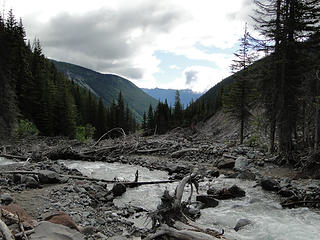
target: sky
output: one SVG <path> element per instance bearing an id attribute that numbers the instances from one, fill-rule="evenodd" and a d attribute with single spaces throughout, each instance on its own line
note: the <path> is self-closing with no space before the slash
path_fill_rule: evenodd
<path id="1" fill-rule="evenodd" d="M 139 87 L 150 88 L 192 89 L 197 92 L 204 92 L 231 74 L 229 66 L 234 58 L 233 54 L 238 48 L 240 39 L 244 32 L 245 23 L 248 22 L 250 30 L 250 17 L 252 6 L 252 0 L 108 0 L 57 0 L 53 1 L 41 0 L 0 0 L 0 8 L 7 11 L 12 8 L 17 19 L 21 18 L 27 33 L 27 38 L 32 41 L 36 38 L 40 40 L 43 51 L 46 57 L 60 61 L 70 62 L 103 73 L 113 73 L 127 78 Z"/>

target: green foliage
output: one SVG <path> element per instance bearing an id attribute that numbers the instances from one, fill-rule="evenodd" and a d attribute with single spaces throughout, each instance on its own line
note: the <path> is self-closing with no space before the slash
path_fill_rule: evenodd
<path id="1" fill-rule="evenodd" d="M 76 138 L 78 141 L 83 143 L 89 141 L 87 140 L 91 140 L 93 137 L 95 132 L 95 128 L 91 125 L 89 124 L 84 125 L 86 126 L 77 126 L 76 129 Z"/>
<path id="2" fill-rule="evenodd" d="M 157 104 L 157 100 L 151 97 L 131 82 L 126 79 L 116 75 L 108 74 L 102 74 L 73 64 L 51 60 L 55 65 L 59 72 L 66 73 L 73 79 L 77 82 L 84 87 L 89 87 L 94 92 L 96 96 L 101 97 L 105 106 L 110 107 L 114 99 L 118 99 L 120 90 L 122 94 L 122 98 L 124 106 L 128 105 L 130 110 L 137 120 L 137 121 L 142 122 L 143 118 L 143 113 L 147 112 L 150 104 L 155 108 Z"/>
<path id="3" fill-rule="evenodd" d="M 14 132 L 14 135 L 19 138 L 22 138 L 32 136 L 36 136 L 39 134 L 39 130 L 37 128 L 34 123 L 28 120 L 20 119 L 18 122 L 18 124 Z"/>

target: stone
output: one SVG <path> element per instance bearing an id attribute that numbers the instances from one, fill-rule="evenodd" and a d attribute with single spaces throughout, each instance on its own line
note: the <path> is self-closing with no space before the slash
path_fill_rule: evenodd
<path id="1" fill-rule="evenodd" d="M 1 201 L 1 204 L 9 205 L 10 204 L 14 201 L 13 197 L 9 194 L 7 193 L 3 193 L 3 195 L 2 193 L 0 197 Z"/>
<path id="2" fill-rule="evenodd" d="M 228 190 L 232 195 L 234 197 L 244 197 L 245 195 L 245 191 L 236 185 L 233 185 L 233 186 L 228 189 Z"/>
<path id="3" fill-rule="evenodd" d="M 293 191 L 292 191 L 289 189 L 284 188 L 282 189 L 277 193 L 281 196 L 284 197 L 290 197 L 294 195 Z"/>
<path id="4" fill-rule="evenodd" d="M 120 183 L 115 183 L 112 189 L 113 190 L 111 190 L 114 196 L 120 196 L 124 193 L 126 192 L 126 187 L 125 185 Z"/>
<path id="5" fill-rule="evenodd" d="M 84 240 L 84 235 L 79 232 L 75 230 L 59 224 L 55 224 L 50 222 L 45 221 L 41 221 L 34 229 L 34 233 L 30 235 L 30 240 L 53 240 L 51 239 L 60 240 Z"/>
<path id="6" fill-rule="evenodd" d="M 233 169 L 235 165 L 235 160 L 231 159 L 223 159 L 220 161 L 219 162 L 217 166 L 220 169 Z"/>
<path id="7" fill-rule="evenodd" d="M 245 171 L 239 173 L 237 177 L 238 178 L 244 180 L 250 180 L 254 181 L 256 179 L 256 175 L 249 170 L 245 170 Z"/>
<path id="8" fill-rule="evenodd" d="M 240 230 L 244 227 L 253 223 L 249 220 L 247 219 L 241 219 L 239 220 L 238 220 L 235 227 L 234 228 L 235 231 L 239 231 Z"/>
<path id="9" fill-rule="evenodd" d="M 21 184 L 22 183 L 26 184 L 26 187 L 29 188 L 38 188 L 39 186 L 39 182 L 34 179 L 33 177 L 29 176 L 22 176 L 21 180 Z"/>
<path id="10" fill-rule="evenodd" d="M 234 170 L 238 171 L 242 171 L 245 170 L 249 163 L 248 159 L 242 156 L 238 157 L 235 161 L 234 168 Z"/>
<path id="11" fill-rule="evenodd" d="M 213 170 L 209 172 L 208 175 L 212 177 L 218 178 L 220 176 L 220 172 L 217 170 Z"/>
<path id="12" fill-rule="evenodd" d="M 210 195 L 215 195 L 218 191 L 216 188 L 212 187 L 211 187 L 207 190 L 207 194 Z"/>
<path id="13" fill-rule="evenodd" d="M 261 182 L 261 186 L 264 190 L 271 191 L 278 191 L 280 188 L 280 184 L 276 181 L 272 179 L 263 179 Z"/>
<path id="14" fill-rule="evenodd" d="M 218 201 L 213 197 L 215 196 L 209 195 L 199 195 L 197 196 L 196 197 L 196 201 L 198 201 L 204 204 L 202 207 L 203 208 L 212 208 L 218 206 L 219 202 L 220 201 Z"/>
<path id="15" fill-rule="evenodd" d="M 60 176 L 56 172 L 48 170 L 40 170 L 38 173 L 38 175 L 40 183 L 45 184 L 51 184 L 60 183 Z"/>

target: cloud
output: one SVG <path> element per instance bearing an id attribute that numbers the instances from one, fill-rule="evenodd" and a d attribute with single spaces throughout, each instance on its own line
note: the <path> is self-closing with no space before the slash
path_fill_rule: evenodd
<path id="1" fill-rule="evenodd" d="M 186 79 L 185 85 L 186 83 L 186 85 L 190 85 L 195 82 L 197 81 L 198 77 L 199 76 L 197 76 L 199 72 L 194 70 L 189 70 L 184 72 Z"/>
<path id="2" fill-rule="evenodd" d="M 32 17 L 26 18 L 25 22 L 27 26 L 37 26 L 37 37 L 39 37 L 45 52 L 49 57 L 65 61 L 71 61 L 76 64 L 80 64 L 98 71 L 107 72 L 114 72 L 133 79 L 141 79 L 147 72 L 149 63 L 158 64 L 153 58 L 153 50 L 150 48 L 157 37 L 163 34 L 168 34 L 179 22 L 183 22 L 185 15 L 180 9 L 172 6 L 169 7 L 161 2 L 149 2 L 149 1 L 126 8 L 116 9 L 110 9 L 102 8 L 79 14 L 74 14 L 66 12 L 60 13 L 44 22 L 40 22 Z M 141 62 L 141 56 L 145 57 Z M 155 69 L 155 65 L 150 67 Z"/>
<path id="3" fill-rule="evenodd" d="M 197 65 L 184 69 L 177 63 L 173 63 L 169 68 L 181 71 L 181 76 L 171 81 L 171 88 L 180 88 L 188 86 L 200 90 L 206 89 L 218 80 L 229 75 L 229 66 L 231 62 L 232 54 L 228 54 L 207 52 L 196 47 L 198 45 L 222 49 L 232 48 L 243 34 L 244 22 L 249 19 L 247 15 L 252 7 L 252 0 L 226 0 L 222 1 L 202 0 L 163 0 L 159 1 L 141 0 L 93 0 L 89 1 L 63 0 L 49 1 L 31 0 L 25 1 L 15 0 L 0 0 L 0 2 L 8 1 L 8 8 L 12 7 L 23 20 L 28 36 L 32 40 L 35 36 L 41 40 L 44 53 L 50 58 L 73 63 L 105 73 L 115 73 L 128 78 L 140 87 L 156 87 L 157 81 L 154 74 L 168 69 L 160 69 L 160 59 L 153 55 L 157 51 L 163 51 L 183 56 L 191 60 L 202 60 L 212 62 L 212 68 Z M 192 71 L 198 72 L 192 79 Z M 190 75 L 187 81 L 186 77 L 186 71 Z"/>

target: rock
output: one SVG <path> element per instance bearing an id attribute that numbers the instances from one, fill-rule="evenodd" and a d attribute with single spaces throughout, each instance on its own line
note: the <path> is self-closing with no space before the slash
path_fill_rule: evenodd
<path id="1" fill-rule="evenodd" d="M 203 208 L 207 208 L 214 207 L 218 206 L 219 202 L 211 195 L 200 195 L 196 196 L 196 201 L 198 201 L 204 204 L 202 207 Z"/>
<path id="2" fill-rule="evenodd" d="M 50 222 L 44 221 L 42 221 L 34 228 L 35 232 L 30 236 L 30 240 L 53 240 L 51 239 L 58 240 L 82 240 L 84 239 L 84 235 L 79 232 L 75 230 L 59 224 L 55 224 Z"/>
<path id="3" fill-rule="evenodd" d="M 284 188 L 282 189 L 277 193 L 281 196 L 284 197 L 290 197 L 294 195 L 293 191 L 292 191 L 289 189 Z"/>
<path id="4" fill-rule="evenodd" d="M 214 196 L 216 198 L 222 200 L 230 199 L 238 197 L 241 197 L 245 196 L 245 191 L 243 190 L 239 187 L 235 185 L 231 186 L 233 187 L 228 188 L 224 188 L 218 191 Z"/>
<path id="5" fill-rule="evenodd" d="M 213 170 L 209 172 L 208 175 L 212 177 L 218 178 L 220 176 L 220 172 L 217 170 Z"/>
<path id="6" fill-rule="evenodd" d="M 256 179 L 256 175 L 249 170 L 246 170 L 238 174 L 237 178 L 245 180 L 250 180 L 254 181 Z"/>
<path id="7" fill-rule="evenodd" d="M 176 166 L 172 166 L 167 169 L 169 175 L 172 175 L 173 173 L 184 174 L 188 174 L 190 171 L 190 169 L 184 166 L 178 165 L 174 165 Z"/>
<path id="8" fill-rule="evenodd" d="M 29 176 L 22 176 L 21 180 L 21 184 L 22 183 L 26 184 L 26 187 L 29 188 L 38 188 L 39 186 L 39 182 L 34 179 L 33 177 Z"/>
<path id="9" fill-rule="evenodd" d="M 240 230 L 244 227 L 253 223 L 249 220 L 247 219 L 242 219 L 238 220 L 238 221 L 235 227 L 234 228 L 235 231 L 239 231 Z"/>
<path id="10" fill-rule="evenodd" d="M 241 171 L 245 170 L 249 163 L 249 161 L 247 160 L 248 159 L 242 156 L 241 156 L 239 157 L 235 160 L 234 169 L 234 170 Z"/>
<path id="11" fill-rule="evenodd" d="M 223 159 L 218 163 L 217 167 L 220 169 L 233 169 L 235 165 L 235 160 L 231 159 Z"/>
<path id="12" fill-rule="evenodd" d="M 264 190 L 271 191 L 278 191 L 280 188 L 280 184 L 276 181 L 272 179 L 264 179 L 261 181 L 261 185 Z"/>
<path id="13" fill-rule="evenodd" d="M 120 183 L 115 183 L 112 189 L 113 190 L 111 190 L 114 196 L 120 196 L 124 193 L 126 192 L 126 187 L 125 185 Z"/>
<path id="14" fill-rule="evenodd" d="M 236 185 L 233 185 L 232 187 L 227 190 L 232 194 L 233 197 L 244 197 L 245 195 L 245 191 Z"/>
<path id="15" fill-rule="evenodd" d="M 55 214 L 53 214 L 45 218 L 44 220 L 55 224 L 60 224 L 65 226 L 71 229 L 72 229 L 76 230 L 80 232 L 80 228 L 79 227 L 74 221 L 71 216 L 64 212 L 59 212 Z"/>
<path id="16" fill-rule="evenodd" d="M 211 187 L 207 190 L 207 194 L 210 195 L 215 195 L 218 191 L 216 188 L 212 187 Z"/>
<path id="17" fill-rule="evenodd" d="M 7 193 L 3 193 L 3 195 L 2 193 L 0 197 L 1 201 L 1 204 L 9 205 L 10 204 L 14 201 L 13 197 L 9 194 Z"/>
<path id="18" fill-rule="evenodd" d="M 14 174 L 13 177 L 13 182 L 16 184 L 21 184 L 22 175 L 20 174 Z"/>
<path id="19" fill-rule="evenodd" d="M 48 170 L 40 170 L 38 174 L 39 179 L 40 183 L 45 184 L 49 184 L 60 183 L 60 175 L 55 172 Z"/>

